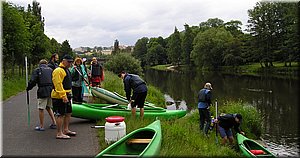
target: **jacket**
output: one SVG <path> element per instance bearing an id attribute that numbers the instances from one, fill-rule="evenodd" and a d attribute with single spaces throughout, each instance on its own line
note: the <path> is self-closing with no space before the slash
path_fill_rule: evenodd
<path id="1" fill-rule="evenodd" d="M 202 109 L 206 109 L 210 106 L 212 102 L 211 101 L 212 97 L 211 90 L 207 89 L 203 88 L 205 89 L 201 89 L 198 93 L 198 108 Z"/>
<path id="2" fill-rule="evenodd" d="M 52 72 L 53 70 L 45 64 L 40 64 L 39 67 L 34 70 L 31 76 L 31 78 L 29 82 L 28 83 L 28 88 L 27 86 L 26 90 L 31 90 L 34 86 L 38 85 L 37 96 L 37 98 L 47 98 L 51 97 L 52 85 Z"/>
<path id="3" fill-rule="evenodd" d="M 72 82 L 71 75 L 68 69 L 67 70 L 61 62 L 59 66 L 59 67 L 54 70 L 52 74 L 52 80 L 54 87 L 52 91 L 51 96 L 53 98 L 60 99 L 62 99 L 69 96 L 66 95 L 69 94 L 71 92 Z"/>
<path id="4" fill-rule="evenodd" d="M 124 89 L 126 93 L 126 96 L 127 100 L 130 100 L 131 90 L 133 90 L 133 93 L 140 93 L 147 92 L 148 88 L 147 90 L 146 82 L 139 77 L 138 75 L 130 74 L 125 74 L 123 82 L 124 84 Z"/>
<path id="5" fill-rule="evenodd" d="M 84 83 L 84 79 L 82 78 L 87 78 L 87 74 L 85 70 L 84 65 L 82 65 L 82 64 L 78 66 L 74 65 L 70 70 L 71 75 L 72 79 L 72 86 L 77 87 L 81 87 Z M 79 73 L 80 71 L 80 75 Z"/>
<path id="6" fill-rule="evenodd" d="M 239 133 L 241 132 L 240 125 L 240 123 L 237 123 L 235 120 L 234 114 L 226 114 L 222 116 L 218 116 L 218 118 L 217 118 L 219 122 L 218 125 L 227 130 L 230 128 L 234 127 L 235 131 Z"/>

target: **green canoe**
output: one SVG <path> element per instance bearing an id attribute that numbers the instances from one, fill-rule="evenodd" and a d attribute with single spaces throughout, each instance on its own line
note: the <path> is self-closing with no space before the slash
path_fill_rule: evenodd
<path id="1" fill-rule="evenodd" d="M 95 156 L 98 157 L 157 157 L 160 151 L 161 146 L 162 136 L 160 120 L 156 120 L 156 121 L 145 127 L 137 129 L 126 135 L 122 138 L 105 149 L 97 155 Z"/>
<path id="2" fill-rule="evenodd" d="M 93 104 L 84 103 L 80 104 L 72 104 L 72 117 L 95 120 L 103 119 L 110 116 L 131 116 L 131 110 L 128 110 L 126 105 L 110 104 Z M 160 109 L 149 107 L 144 107 L 144 118 L 157 118 L 155 117 L 166 119 L 174 119 L 182 117 L 186 115 L 186 111 L 184 110 L 172 110 Z M 139 110 L 139 108 L 137 108 L 136 113 L 137 117 L 140 115 Z"/>
<path id="3" fill-rule="evenodd" d="M 239 147 L 242 152 L 244 156 L 249 157 L 275 157 L 271 152 L 261 145 L 255 141 L 244 136 L 244 135 L 237 133 L 237 140 Z"/>
<path id="4" fill-rule="evenodd" d="M 119 94 L 115 92 L 114 93 L 105 89 L 97 87 L 91 87 L 91 93 L 95 96 L 108 102 L 109 103 L 125 105 L 125 104 L 127 105 L 129 103 L 127 99 L 123 96 L 122 96 Z M 158 107 L 154 106 L 154 104 L 147 102 L 145 102 L 145 106 L 154 107 L 154 108 L 163 109 L 162 107 Z"/>

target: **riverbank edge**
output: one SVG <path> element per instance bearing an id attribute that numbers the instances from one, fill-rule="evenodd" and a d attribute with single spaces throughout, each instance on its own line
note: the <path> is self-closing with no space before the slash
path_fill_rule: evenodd
<path id="1" fill-rule="evenodd" d="M 200 70 L 198 68 L 197 71 L 209 72 L 207 71 L 218 71 L 222 73 L 223 74 L 233 75 L 248 76 L 253 76 L 257 77 L 262 76 L 269 76 L 275 78 L 284 78 L 282 79 L 289 78 L 299 80 L 299 76 L 300 72 L 299 65 L 297 62 L 293 62 L 291 66 L 292 67 L 285 67 L 284 64 L 285 63 L 275 62 L 273 67 L 266 68 L 266 67 L 262 68 L 259 63 L 255 63 L 247 65 L 233 67 L 231 66 L 223 66 L 217 69 L 218 70 L 213 70 L 208 68 L 204 68 Z M 191 69 L 195 69 L 187 66 L 188 65 L 177 65 L 167 64 L 165 65 L 158 65 L 150 67 L 148 68 L 163 71 L 173 71 L 177 72 L 182 71 L 191 71 Z"/>

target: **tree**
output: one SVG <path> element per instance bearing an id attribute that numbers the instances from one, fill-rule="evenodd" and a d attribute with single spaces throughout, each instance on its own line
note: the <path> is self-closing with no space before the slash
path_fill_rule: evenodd
<path id="1" fill-rule="evenodd" d="M 171 35 L 167 45 L 167 48 L 168 56 L 169 60 L 173 63 L 171 64 L 175 64 L 179 65 L 180 61 L 181 53 L 182 52 L 181 43 L 180 34 L 176 26 L 174 32 L 172 35 Z"/>
<path id="2" fill-rule="evenodd" d="M 61 48 L 61 52 L 59 54 L 60 58 L 67 54 L 71 56 L 74 56 L 74 52 L 73 54 L 72 49 L 70 45 L 68 40 L 64 40 L 66 41 L 63 41 Z"/>
<path id="3" fill-rule="evenodd" d="M 21 13 L 13 6 L 12 5 L 5 2 L 2 2 L 3 10 L 3 38 L 2 36 L 3 42 L 3 65 L 4 73 L 8 72 L 7 71 L 7 67 L 10 66 L 12 67 L 12 72 L 14 75 L 14 72 L 16 64 L 19 65 L 23 65 L 24 57 L 25 55 L 29 55 L 30 44 L 28 28 L 26 27 L 25 22 Z"/>
<path id="4" fill-rule="evenodd" d="M 203 32 L 199 32 L 196 37 L 194 41 L 194 48 L 191 55 L 194 62 L 197 66 L 201 67 L 205 66 L 208 67 L 212 67 L 216 69 L 220 66 L 224 65 L 223 61 L 223 57 L 230 52 L 230 47 L 234 39 L 230 32 L 227 31 L 222 27 L 218 28 L 211 28 Z"/>
<path id="5" fill-rule="evenodd" d="M 116 39 L 114 43 L 114 48 L 112 52 L 112 55 L 115 55 L 120 53 L 119 43 L 120 42 Z"/>
<path id="6" fill-rule="evenodd" d="M 132 55 L 137 59 L 138 59 L 141 61 L 141 65 L 143 68 L 146 64 L 146 60 L 145 60 L 147 52 L 147 44 L 149 41 L 150 40 L 146 37 L 144 37 L 142 38 L 137 40 L 136 44 L 135 42 L 135 47 L 134 47 Z"/>
<path id="7" fill-rule="evenodd" d="M 188 65 L 190 64 L 190 56 L 191 52 L 193 49 L 193 44 L 194 36 L 191 29 L 188 24 L 184 24 L 185 30 L 182 42 L 182 63 L 184 63 Z"/>
<path id="8" fill-rule="evenodd" d="M 140 65 L 141 65 L 139 60 L 136 59 L 129 54 L 123 54 L 119 53 L 121 54 L 117 54 L 111 57 L 111 59 L 106 62 L 104 66 L 110 71 L 111 71 L 117 74 L 123 70 L 127 72 L 136 74 L 141 75 L 142 73 L 142 69 Z"/>

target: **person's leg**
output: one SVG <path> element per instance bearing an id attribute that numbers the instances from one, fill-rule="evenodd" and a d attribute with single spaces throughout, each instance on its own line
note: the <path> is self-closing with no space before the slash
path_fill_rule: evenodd
<path id="1" fill-rule="evenodd" d="M 144 108 L 140 108 L 140 118 L 143 119 L 144 117 Z"/>
<path id="2" fill-rule="evenodd" d="M 231 128 L 230 130 L 229 128 L 226 132 L 227 135 L 229 139 L 230 145 L 233 145 L 233 138 L 234 140 L 233 136 Z"/>
<path id="3" fill-rule="evenodd" d="M 204 127 L 204 120 L 205 122 L 204 118 L 204 114 L 203 109 L 199 109 L 201 108 L 197 109 L 199 110 L 200 120 L 200 131 L 202 131 Z"/>
<path id="4" fill-rule="evenodd" d="M 205 125 L 204 132 L 207 136 L 208 132 L 208 131 L 211 121 L 210 111 L 207 109 L 204 110 L 204 115 L 206 123 Z"/>
<path id="5" fill-rule="evenodd" d="M 136 112 L 136 107 L 132 107 L 131 110 L 132 117 L 135 118 Z"/>
<path id="6" fill-rule="evenodd" d="M 52 108 L 53 107 L 52 104 L 52 99 L 51 98 L 47 98 L 47 104 L 46 109 L 51 119 L 52 123 L 51 125 L 53 126 L 57 124 L 56 123 L 56 122 Z M 51 127 L 53 128 L 55 127 Z"/>
<path id="7" fill-rule="evenodd" d="M 218 130 L 219 128 L 220 135 L 222 139 L 221 143 L 222 145 L 226 144 L 227 140 L 227 137 L 226 132 L 224 128 L 220 126 L 218 126 Z"/>
<path id="8" fill-rule="evenodd" d="M 43 109 L 39 109 L 39 116 L 40 124 L 40 128 L 44 128 L 44 110 Z"/>
<path id="9" fill-rule="evenodd" d="M 226 144 L 227 140 L 227 136 L 226 136 L 222 138 L 221 144 L 224 145 Z"/>
<path id="10" fill-rule="evenodd" d="M 63 99 L 52 99 L 52 102 L 54 114 L 56 120 L 57 128 L 56 138 L 62 139 L 60 138 L 69 139 L 70 137 L 64 134 L 63 133 L 62 128 L 63 130 L 63 121 L 65 113 L 65 105 L 62 100 Z"/>
<path id="11" fill-rule="evenodd" d="M 81 86 L 79 87 L 78 88 L 78 99 L 79 103 L 82 103 L 83 101 L 83 87 Z"/>
<path id="12" fill-rule="evenodd" d="M 64 128 L 63 133 L 70 136 L 75 136 L 76 134 L 76 132 L 71 131 L 69 127 L 69 124 L 72 112 L 72 107 L 70 102 L 69 102 L 65 104 L 66 106 L 66 112 L 65 117 L 63 121 L 64 121 Z M 71 101 L 71 98 L 68 99 Z"/>

